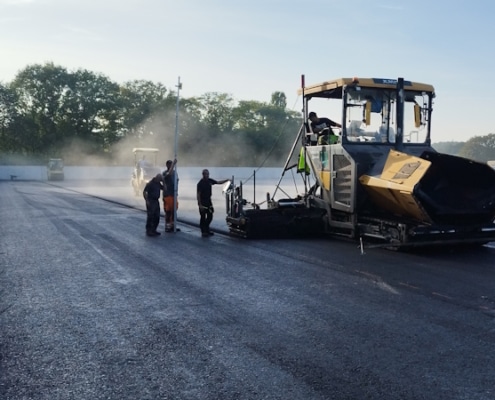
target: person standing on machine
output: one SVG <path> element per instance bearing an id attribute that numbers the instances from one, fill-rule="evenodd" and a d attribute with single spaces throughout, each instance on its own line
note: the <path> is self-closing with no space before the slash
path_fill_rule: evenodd
<path id="1" fill-rule="evenodd" d="M 315 112 L 310 112 L 308 117 L 311 122 L 311 128 L 312 132 L 318 135 L 318 145 L 331 144 L 337 143 L 338 139 L 337 135 L 333 134 L 332 127 L 336 127 L 341 128 L 341 124 L 333 121 L 328 118 L 324 117 L 318 117 Z"/>

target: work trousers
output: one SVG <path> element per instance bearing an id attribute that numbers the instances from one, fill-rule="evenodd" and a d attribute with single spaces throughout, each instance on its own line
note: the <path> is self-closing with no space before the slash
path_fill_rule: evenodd
<path id="1" fill-rule="evenodd" d="M 160 214 L 160 209 L 159 200 L 158 199 L 154 200 L 149 200 L 146 204 L 147 213 L 146 228 L 146 233 L 151 233 L 156 232 L 159 224 Z"/>
<path id="2" fill-rule="evenodd" d="M 211 207 L 204 207 L 200 208 L 199 213 L 200 211 L 200 228 L 202 233 L 205 234 L 210 232 L 210 228 L 209 227 L 211 222 L 213 218 L 213 211 L 214 213 L 213 207 L 209 206 Z"/>
<path id="3" fill-rule="evenodd" d="M 173 230 L 174 226 L 174 196 L 167 196 L 163 199 L 165 215 L 166 230 Z M 179 203 L 177 199 L 176 204 L 177 210 L 179 207 Z"/>

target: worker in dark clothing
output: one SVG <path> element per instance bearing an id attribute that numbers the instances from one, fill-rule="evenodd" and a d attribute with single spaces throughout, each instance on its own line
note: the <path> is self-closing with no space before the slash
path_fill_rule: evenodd
<path id="1" fill-rule="evenodd" d="M 162 185 L 163 179 L 162 174 L 158 174 L 148 182 L 145 187 L 143 191 L 143 196 L 146 202 L 147 217 L 146 224 L 146 232 L 147 236 L 157 236 L 161 234 L 157 230 L 159 224 L 160 216 L 160 206 L 159 201 L 161 192 L 164 188 L 163 183 Z"/>
<path id="2" fill-rule="evenodd" d="M 310 112 L 308 117 L 311 122 L 311 128 L 313 132 L 318 135 L 318 139 L 317 144 L 320 145 L 330 144 L 334 144 L 338 142 L 338 136 L 334 134 L 331 128 L 334 127 L 342 128 L 341 124 L 333 121 L 328 118 L 324 117 L 318 117 L 315 112 Z"/>
<path id="3" fill-rule="evenodd" d="M 209 172 L 206 168 L 202 172 L 202 179 L 198 182 L 197 187 L 197 198 L 200 216 L 200 226 L 203 237 L 213 236 L 213 232 L 211 232 L 209 227 L 213 217 L 214 210 L 211 199 L 212 191 L 212 185 L 225 183 L 230 179 L 219 180 L 219 181 L 209 178 Z"/>

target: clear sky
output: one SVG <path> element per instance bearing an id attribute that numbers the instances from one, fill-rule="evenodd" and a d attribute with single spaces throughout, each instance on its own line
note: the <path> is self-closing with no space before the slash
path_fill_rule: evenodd
<path id="1" fill-rule="evenodd" d="M 71 70 L 84 69 L 103 74 L 117 83 L 138 79 L 150 80 L 175 90 L 179 76 L 183 84 L 182 97 L 199 96 L 207 92 L 229 93 L 237 100 L 256 100 L 269 102 L 273 92 L 282 91 L 287 95 L 289 108 L 299 111 L 303 103 L 297 96 L 301 73 L 305 75 L 307 85 L 334 78 L 355 76 L 404 79 L 433 84 L 436 90 L 433 119 L 432 141 L 461 141 L 495 132 L 495 123 L 490 119 L 495 113 L 495 102 L 489 93 L 495 93 L 494 65 L 495 1 L 490 0 L 250 0 L 25 0 L 0 0 L 0 82 L 7 83 L 28 65 L 50 62 Z M 325 115 L 336 120 L 337 115 Z"/>

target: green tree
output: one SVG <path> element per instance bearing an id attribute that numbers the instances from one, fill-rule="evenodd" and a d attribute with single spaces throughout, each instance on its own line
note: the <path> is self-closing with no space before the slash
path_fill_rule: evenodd
<path id="1" fill-rule="evenodd" d="M 232 136 L 230 136 L 234 122 L 232 112 L 235 105 L 234 99 L 230 95 L 225 93 L 209 92 L 197 98 L 190 99 L 183 101 L 183 112 L 180 119 L 188 126 L 182 126 L 181 141 L 179 145 L 181 154 L 186 154 L 189 161 L 195 164 L 211 165 L 213 159 L 223 166 L 231 151 Z"/>
<path id="2" fill-rule="evenodd" d="M 9 86 L 0 84 L 0 147 L 3 152 L 10 152 L 16 149 L 18 146 L 15 141 L 15 136 L 13 132 L 16 121 L 17 114 L 15 106 L 16 102 L 15 96 L 15 92 L 11 90 Z"/>
<path id="3" fill-rule="evenodd" d="M 28 66 L 9 85 L 0 85 L 0 144 L 4 151 L 56 156 L 75 143 L 84 145 L 84 151 L 78 154 L 115 154 L 126 146 L 151 146 L 165 149 L 170 156 L 174 138 L 176 118 L 176 93 L 150 81 L 137 80 L 118 85 L 104 76 L 85 70 L 69 71 L 52 63 Z M 270 159 L 285 157 L 299 129 L 301 122 L 299 115 L 286 109 L 286 95 L 282 92 L 273 92 L 269 103 L 246 100 L 237 103 L 230 94 L 211 92 L 196 98 L 180 99 L 179 136 L 179 151 L 183 162 L 206 165 L 239 165 L 260 166 Z"/>
<path id="4" fill-rule="evenodd" d="M 18 73 L 11 86 L 16 92 L 17 107 L 20 115 L 31 122 L 26 123 L 24 127 L 29 130 L 26 135 L 29 137 L 29 142 L 24 142 L 22 145 L 28 152 L 33 153 L 37 151 L 45 152 L 61 139 L 58 129 L 57 122 L 62 116 L 61 109 L 61 98 L 68 84 L 69 79 L 66 69 L 61 67 L 57 67 L 51 63 L 44 66 L 40 65 L 36 65 L 30 66 Z"/>
<path id="5" fill-rule="evenodd" d="M 209 92 L 200 97 L 201 110 L 200 108 L 201 116 L 201 120 L 209 131 L 210 134 L 214 135 L 223 132 L 231 131 L 235 122 L 232 117 L 232 111 L 235 105 L 234 100 L 231 95 L 225 93 Z"/>
<path id="6" fill-rule="evenodd" d="M 277 91 L 277 92 L 272 93 L 271 100 L 271 105 L 278 108 L 283 109 L 285 110 L 287 106 L 287 100 L 286 96 L 284 92 Z"/>
<path id="7" fill-rule="evenodd" d="M 233 111 L 234 118 L 236 122 L 234 131 L 239 142 L 243 147 L 249 151 L 250 157 L 243 159 L 250 165 L 260 166 L 266 164 L 268 165 L 279 164 L 282 157 L 286 157 L 300 126 L 300 119 L 297 114 L 287 110 L 285 106 L 285 94 L 282 92 L 274 92 L 272 95 L 272 100 L 270 104 L 254 101 L 240 101 L 238 105 Z"/>
<path id="8" fill-rule="evenodd" d="M 97 153 L 105 150 L 117 139 L 122 132 L 119 90 L 119 86 L 104 76 L 83 69 L 70 74 L 64 67 L 55 66 L 52 62 L 44 65 L 31 65 L 18 74 L 12 83 L 12 87 L 16 94 L 16 107 L 21 115 L 29 142 L 24 142 L 22 146 L 32 153 L 38 152 L 47 155 L 60 153 L 62 149 L 76 139 L 86 144 L 88 151 L 92 153 Z"/>
<path id="9" fill-rule="evenodd" d="M 145 141 L 160 130 L 160 125 L 166 117 L 166 115 L 175 111 L 175 106 L 176 96 L 160 83 L 156 84 L 150 81 L 138 80 L 127 82 L 121 87 L 122 109 L 122 123 L 125 128 L 126 136 L 135 138 L 139 141 Z M 169 123 L 173 122 L 168 117 Z"/>
<path id="10" fill-rule="evenodd" d="M 490 160 L 495 160 L 495 135 L 494 133 L 484 136 L 477 136 L 472 138 L 467 141 L 461 149 L 459 153 L 460 156 L 481 162 L 486 162 Z"/>
<path id="11" fill-rule="evenodd" d="M 122 119 L 122 101 L 120 95 L 120 87 L 103 75 L 84 70 L 78 70 L 70 75 L 68 84 L 61 99 L 62 109 L 62 114 L 57 122 L 65 142 L 76 139 L 88 144 L 89 151 L 94 155 L 108 150 L 110 146 L 125 135 Z"/>
<path id="12" fill-rule="evenodd" d="M 182 155 L 182 161 L 191 164 L 203 164 L 207 159 L 207 155 L 200 149 L 209 142 L 208 128 L 205 121 L 202 119 L 203 107 L 200 98 L 194 97 L 180 100 L 180 106 L 178 123 L 179 139 L 179 151 Z M 173 126 L 175 129 L 175 120 Z"/>
<path id="13" fill-rule="evenodd" d="M 448 142 L 443 142 L 433 143 L 432 146 L 435 150 L 441 153 L 453 155 L 458 155 L 462 147 L 464 146 L 465 142 L 457 142 L 452 141 Z"/>

